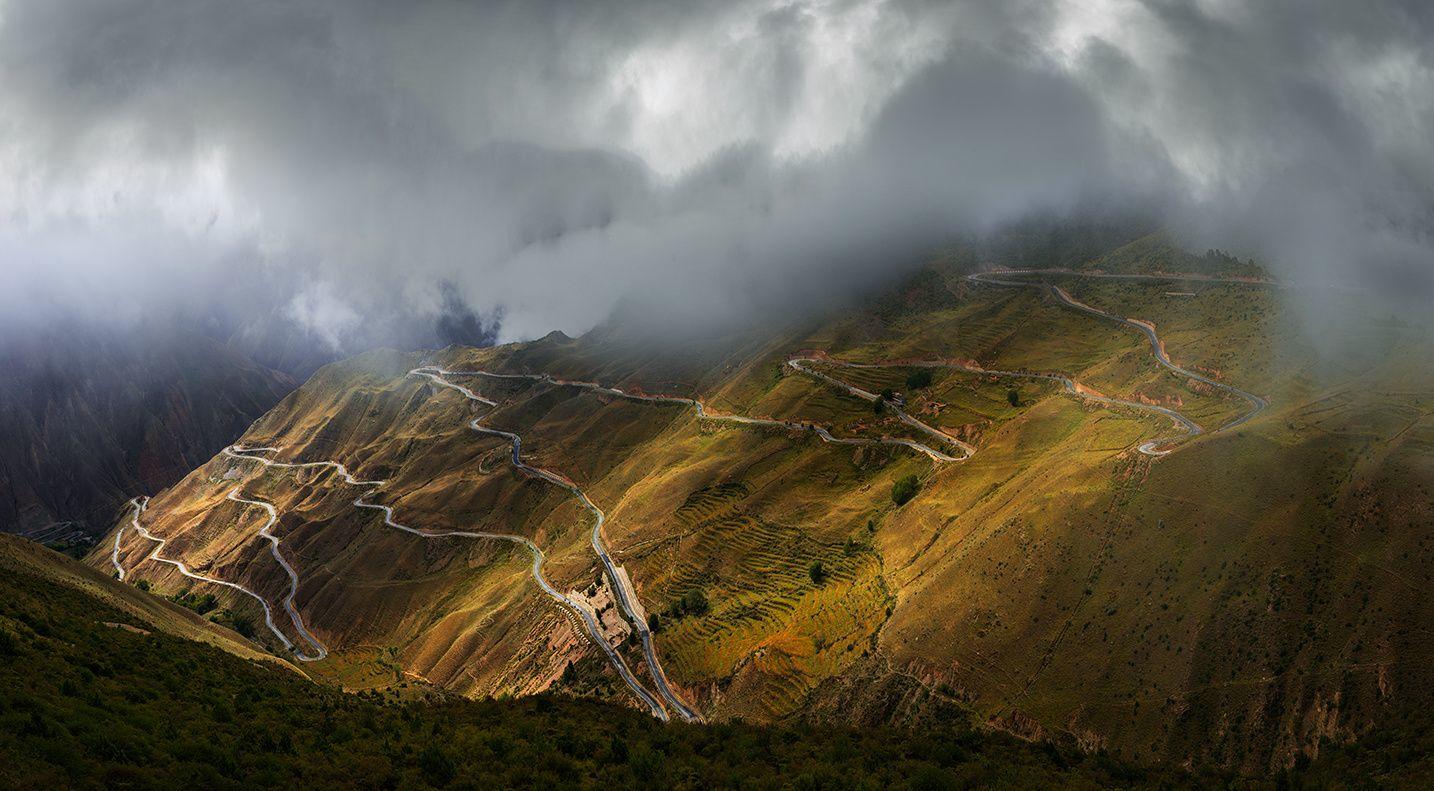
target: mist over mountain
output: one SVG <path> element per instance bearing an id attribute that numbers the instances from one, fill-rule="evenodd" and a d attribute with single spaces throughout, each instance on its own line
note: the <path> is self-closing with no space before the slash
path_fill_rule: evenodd
<path id="1" fill-rule="evenodd" d="M 79 321 L 38 326 L 0 341 L 0 366 L 5 372 L 0 392 L 0 529 L 52 542 L 90 539 L 108 527 L 120 503 L 137 493 L 158 491 L 180 479 L 188 470 L 223 446 L 298 385 L 293 377 L 255 362 L 192 323 L 143 321 L 121 334 L 91 322 Z"/>
<path id="2" fill-rule="evenodd" d="M 1430 286 L 1434 118 L 1434 21 L 1426 4 L 1150 2 L 886 2 L 602 3 L 573 8 L 545 3 L 193 3 L 119 2 L 5 3 L 0 9 L 0 263 L 0 305 L 11 333 L 57 311 L 129 323 L 157 310 L 213 313 L 253 339 L 252 321 L 284 320 L 297 336 L 259 354 L 300 357 L 449 340 L 468 315 L 503 341 L 588 330 L 626 298 L 671 324 L 732 323 L 883 281 L 936 246 L 1028 217 L 1139 210 L 1172 226 L 1196 248 L 1218 244 L 1263 259 L 1282 277 L 1359 283 L 1387 294 L 1394 309 L 1417 309 Z"/>
<path id="3" fill-rule="evenodd" d="M 1434 787 L 1434 533 L 1434 5 L 1410 0 L 670 0 L 293 0 L 0 0 L 0 534 L 0 610 L 0 672 L 40 682 L 0 685 L 0 787 L 164 786 L 589 787 Z"/>

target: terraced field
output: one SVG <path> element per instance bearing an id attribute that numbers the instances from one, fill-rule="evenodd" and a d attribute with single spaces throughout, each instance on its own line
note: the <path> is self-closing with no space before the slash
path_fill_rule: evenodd
<path id="1" fill-rule="evenodd" d="M 848 658 L 840 654 L 863 650 L 865 640 L 881 621 L 887 597 L 879 577 L 879 558 L 855 540 L 845 545 L 825 545 L 798 529 L 769 523 L 748 513 L 742 505 L 750 491 L 744 484 L 727 483 L 693 492 L 673 516 L 684 537 L 683 557 L 663 579 L 657 596 L 676 602 L 688 591 L 701 590 L 712 605 L 708 614 L 678 618 L 663 634 L 662 644 L 673 646 L 670 663 L 679 676 L 707 683 L 729 676 L 733 667 L 751 664 L 746 690 L 725 690 L 739 706 L 731 712 L 771 719 L 792 712 L 816 682 L 833 674 Z M 812 563 L 821 563 L 821 583 L 813 578 Z"/>

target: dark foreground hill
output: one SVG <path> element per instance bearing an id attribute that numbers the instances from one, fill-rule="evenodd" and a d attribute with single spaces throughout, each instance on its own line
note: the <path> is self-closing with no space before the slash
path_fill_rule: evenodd
<path id="1" fill-rule="evenodd" d="M 423 688 L 354 695 L 316 684 L 276 660 L 260 659 L 232 641 L 232 633 L 205 626 L 184 609 L 112 581 L 56 553 L 0 535 L 0 766 L 0 786 L 8 788 L 209 788 L 292 787 L 417 788 L 575 787 L 936 788 L 997 787 L 1417 787 L 1429 776 L 1428 721 L 1374 734 L 1366 743 L 1327 750 L 1318 763 L 1266 780 L 1134 767 L 1104 754 L 1086 755 L 1066 747 L 1027 743 L 954 720 L 920 731 L 746 725 L 664 725 L 641 713 L 603 703 L 546 695 L 514 700 L 470 701 Z"/>
<path id="2" fill-rule="evenodd" d="M 417 690 L 403 703 L 396 695 L 350 694 L 311 682 L 286 667 L 243 657 L 170 633 L 192 616 L 156 597 L 154 613 L 123 605 L 138 593 L 47 550 L 22 547 L 17 539 L 0 539 L 0 732 L 0 786 L 9 788 L 288 787 L 424 788 L 565 787 L 955 787 L 960 786 L 1085 787 L 1187 783 L 1179 772 L 1133 769 L 1117 762 L 977 731 L 958 721 L 925 733 L 721 725 L 711 726 L 664 725 L 643 714 L 600 703 L 548 696 L 481 703 Z"/>

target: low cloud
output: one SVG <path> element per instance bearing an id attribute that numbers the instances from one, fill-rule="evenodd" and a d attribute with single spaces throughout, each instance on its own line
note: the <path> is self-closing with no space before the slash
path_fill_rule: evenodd
<path id="1" fill-rule="evenodd" d="M 1434 14 L 1421 4 L 1104 2 L 1100 4 L 849 2 L 500 4 L 302 2 L 290 4 L 59 0 L 0 5 L 0 304 L 11 327 L 72 311 L 124 321 L 149 312 L 184 311 L 217 317 L 236 333 L 253 321 L 286 321 L 317 343 L 342 351 L 374 345 L 536 337 L 556 328 L 577 335 L 626 304 L 661 322 L 736 322 L 875 283 L 939 245 L 1037 213 L 1056 216 L 1135 209 L 1162 217 L 1196 244 L 1265 257 L 1284 277 L 1367 280 L 1403 294 L 1429 286 L 1433 244 Z"/>

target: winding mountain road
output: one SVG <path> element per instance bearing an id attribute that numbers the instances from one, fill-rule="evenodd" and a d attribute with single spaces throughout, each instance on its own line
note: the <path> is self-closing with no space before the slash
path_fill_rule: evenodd
<path id="1" fill-rule="evenodd" d="M 364 480 L 356 478 L 342 463 L 330 461 L 306 462 L 279 462 L 257 454 L 278 452 L 282 448 L 272 447 L 248 447 L 233 445 L 221 451 L 232 458 L 259 462 L 266 467 L 291 469 L 332 467 L 349 485 L 370 487 L 352 502 L 355 507 L 380 511 L 384 516 L 384 525 L 425 538 L 439 538 L 448 537 L 501 540 L 521 544 L 533 555 L 531 574 L 541 589 L 551 598 L 575 612 L 585 624 L 594 640 L 600 645 L 619 674 L 634 692 L 649 708 L 655 716 L 666 720 L 666 713 L 662 706 L 636 679 L 622 658 L 602 637 L 601 628 L 590 611 L 556 589 L 547 579 L 542 569 L 546 556 L 535 543 L 523 536 L 477 531 L 440 531 L 419 529 L 396 521 L 392 506 L 366 502 L 365 498 L 375 493 L 377 489 L 387 484 L 387 480 Z M 476 400 L 486 403 L 492 403 L 474 394 Z M 460 392 L 471 393 L 468 389 L 455 386 Z"/>
<path id="2" fill-rule="evenodd" d="M 155 535 L 142 526 L 140 519 L 149 502 L 149 497 L 138 497 L 131 500 L 130 504 L 134 509 L 131 525 L 138 535 L 147 540 L 156 542 L 156 546 L 140 561 L 150 560 L 171 565 L 177 568 L 183 576 L 236 590 L 258 601 L 264 611 L 266 624 L 270 630 L 281 642 L 288 651 L 295 652 L 296 648 L 292 641 L 279 629 L 274 619 L 273 609 L 266 599 L 255 592 L 239 584 L 196 573 L 181 561 L 163 557 L 158 554 L 168 541 Z M 122 581 L 126 572 L 119 561 L 119 549 L 124 530 L 123 524 L 117 532 L 111 559 Z"/>
<path id="3" fill-rule="evenodd" d="M 573 387 L 640 402 L 687 406 L 694 409 L 699 419 L 812 431 L 824 441 L 837 444 L 866 445 L 897 445 L 913 448 L 938 461 L 960 461 L 975 451 L 973 447 L 914 419 L 893 405 L 894 411 L 906 422 L 962 450 L 965 455 L 956 457 L 909 439 L 885 437 L 874 439 L 836 437 L 824 428 L 808 423 L 713 413 L 698 399 L 673 396 L 656 396 L 630 392 L 592 382 L 560 379 L 547 374 L 521 374 L 474 370 L 454 371 L 432 365 L 411 370 L 410 374 L 425 377 L 439 385 L 453 389 L 474 402 L 496 407 L 496 403 L 443 377 L 467 376 L 530 381 L 564 387 Z M 700 716 L 676 695 L 662 669 L 649 628 L 637 602 L 637 595 L 625 573 L 621 573 L 601 538 L 606 516 L 576 484 L 558 473 L 526 464 L 521 457 L 521 437 L 513 433 L 485 426 L 476 418 L 468 425 L 475 431 L 503 438 L 510 443 L 512 466 L 568 490 L 595 516 L 590 536 L 592 546 L 606 570 L 619 604 L 638 635 L 656 688 L 670 706 L 683 718 L 690 721 L 700 720 Z M 878 397 L 802 367 L 795 361 L 789 361 L 793 368 L 823 378 L 872 400 Z"/>
<path id="4" fill-rule="evenodd" d="M 650 395 L 626 391 L 592 382 L 560 379 L 546 374 L 517 374 L 472 370 L 456 371 L 427 367 L 415 371 L 432 371 L 454 376 L 475 376 L 505 379 L 519 379 L 565 387 L 573 387 L 635 401 L 686 406 L 693 408 L 698 417 L 710 421 L 811 432 L 827 443 L 850 445 L 883 445 L 904 446 L 921 452 L 936 461 L 947 462 L 960 461 L 976 451 L 973 447 L 911 417 L 892 404 L 893 409 L 905 422 L 962 451 L 962 456 L 953 456 L 910 439 L 890 437 L 871 438 L 834 436 L 826 429 L 812 423 L 737 415 L 712 411 L 699 399 L 676 396 Z M 816 361 L 811 358 L 793 358 L 787 362 L 793 369 L 824 380 L 866 400 L 874 401 L 878 396 L 804 367 L 800 363 Z"/>
<path id="5" fill-rule="evenodd" d="M 523 462 L 521 451 L 522 443 L 520 435 L 482 425 L 481 418 L 474 418 L 468 425 L 473 431 L 505 439 L 510 444 L 512 465 L 518 469 L 569 491 L 594 515 L 595 519 L 590 535 L 591 544 L 606 570 L 618 603 L 638 635 L 656 687 L 664 700 L 685 721 L 698 721 L 702 718 L 680 698 L 671 687 L 660 664 L 646 620 L 636 605 L 636 595 L 626 574 L 620 572 L 602 540 L 602 530 L 606 518 L 604 512 L 595 505 L 583 490 L 565 476 Z M 470 400 L 493 407 L 496 403 L 459 384 L 449 381 L 443 377 L 463 374 L 430 366 L 413 369 L 410 374 L 427 378 L 437 384 L 455 390 Z M 626 674 L 626 664 L 607 646 L 595 624 L 590 622 L 590 628 L 596 640 L 609 651 L 610 655 Z M 634 679 L 628 682 L 643 695 L 648 694 Z M 462 372 L 472 375 L 480 375 L 476 372 Z M 521 378 L 508 375 L 501 378 Z M 584 610 L 584 618 L 590 618 Z"/>
<path id="6" fill-rule="evenodd" d="M 1081 390 L 1073 379 L 1060 374 L 1022 371 L 991 369 L 943 360 L 859 363 L 823 358 L 802 358 L 804 362 L 822 362 L 846 368 L 859 369 L 903 368 L 943 368 L 975 374 L 1012 378 L 1020 378 L 1046 380 L 1061 383 L 1068 394 L 1087 401 L 1151 412 L 1168 417 L 1187 430 L 1189 435 L 1199 434 L 1202 429 L 1188 418 L 1176 411 L 1162 406 L 1104 396 Z M 1176 437 L 1149 441 L 1139 446 L 1140 452 L 1154 456 L 1166 455 L 1170 450 L 1156 450 L 1157 446 L 1180 438 Z M 819 374 L 815 374 L 826 380 L 841 384 L 839 380 Z"/>
<path id="7" fill-rule="evenodd" d="M 701 716 L 677 696 L 662 668 L 635 590 L 626 573 L 614 562 L 602 538 L 606 516 L 576 483 L 556 472 L 527 464 L 522 457 L 522 438 L 517 434 L 483 425 L 480 417 L 467 423 L 473 431 L 505 440 L 510 445 L 510 461 L 514 468 L 569 491 L 595 518 L 589 539 L 607 574 L 619 606 L 638 634 L 660 701 L 637 680 L 620 654 L 604 639 L 593 609 L 556 590 L 543 573 L 544 553 L 532 540 L 519 535 L 474 531 L 418 529 L 394 520 L 393 507 L 365 501 L 388 481 L 358 479 L 340 462 L 279 462 L 260 454 L 280 452 L 281 448 L 232 446 L 223 450 L 225 455 L 275 468 L 332 468 L 349 485 L 369 488 L 352 502 L 355 507 L 381 511 L 387 526 L 425 538 L 451 537 L 500 540 L 521 544 L 532 554 L 531 574 L 545 594 L 578 615 L 621 677 L 657 718 L 667 720 L 669 708 L 687 721 L 701 721 Z M 522 380 L 583 389 L 634 401 L 692 407 L 699 419 L 813 432 L 826 443 L 854 445 L 892 445 L 909 447 L 941 463 L 965 461 L 978 449 L 908 414 L 898 403 L 887 405 L 902 422 L 962 454 L 955 455 L 909 439 L 893 437 L 867 438 L 834 436 L 826 429 L 811 423 L 712 412 L 700 399 L 630 392 L 592 382 L 560 379 L 549 375 L 470 370 L 454 371 L 428 364 L 407 372 L 457 392 L 472 402 L 495 408 L 497 403 L 446 377 L 467 376 Z M 1146 337 L 1157 361 L 1168 370 L 1242 398 L 1253 408 L 1217 429 L 1224 430 L 1243 424 L 1269 405 L 1263 398 L 1177 365 L 1169 358 L 1153 324 L 1108 313 L 1081 302 L 1055 284 L 1006 279 L 1026 275 L 1053 274 L 1117 279 L 1186 280 L 1251 283 L 1256 281 L 1198 276 L 1083 273 L 1064 270 L 1023 269 L 968 274 L 973 283 L 1045 289 L 1067 307 L 1137 329 Z M 270 542 L 271 554 L 290 578 L 290 588 L 282 603 L 296 631 L 313 649 L 305 654 L 277 627 L 271 605 L 261 596 L 241 585 L 195 573 L 181 561 L 159 556 L 166 541 L 145 530 L 140 520 L 150 498 L 134 498 L 131 525 L 142 538 L 158 543 L 145 558 L 175 566 L 184 576 L 237 590 L 260 602 L 268 628 L 300 661 L 315 661 L 328 656 L 328 649 L 307 629 L 295 603 L 300 576 L 280 551 L 280 539 L 271 532 L 280 517 L 272 503 L 241 497 L 239 485 L 228 492 L 228 500 L 264 509 L 268 518 L 258 534 Z M 1090 401 L 1156 413 L 1168 417 L 1192 436 L 1204 432 L 1200 425 L 1167 407 L 1099 395 L 1083 390 L 1072 378 L 1056 373 L 996 370 L 946 360 L 855 363 L 824 357 L 794 356 L 785 361 L 788 367 L 870 402 L 881 397 L 808 366 L 819 363 L 847 368 L 936 367 L 980 374 L 1061 382 L 1067 394 Z M 1161 447 L 1181 437 L 1149 440 L 1138 447 L 1141 453 L 1157 457 L 1172 451 Z M 119 558 L 124 525 L 116 533 L 110 560 L 120 580 L 127 574 Z"/>
<path id="8" fill-rule="evenodd" d="M 262 508 L 266 512 L 268 519 L 258 534 L 270 542 L 271 554 L 286 572 L 290 579 L 290 587 L 282 603 L 292 622 L 295 629 L 313 649 L 313 653 L 307 654 L 295 651 L 296 657 L 302 661 L 317 661 L 328 657 L 328 649 L 307 629 L 295 604 L 299 583 L 299 578 L 296 570 L 283 556 L 280 550 L 280 539 L 270 532 L 280 518 L 273 504 L 262 501 L 243 498 L 239 495 L 240 487 L 236 486 L 228 494 L 226 499 L 238 503 Z"/>
<path id="9" fill-rule="evenodd" d="M 1248 402 L 1252 408 L 1214 431 L 1224 431 L 1243 424 L 1269 406 L 1266 399 L 1234 386 L 1221 382 L 1178 365 L 1170 359 L 1153 323 L 1109 313 L 1077 300 L 1061 287 L 1050 283 L 1006 279 L 1012 276 L 1039 275 L 1054 275 L 1096 278 L 1165 281 L 1193 281 L 1255 285 L 1275 285 L 1267 282 L 1247 279 L 1210 276 L 1168 274 L 1150 275 L 1107 273 L 1084 273 L 1061 269 L 1012 269 L 968 274 L 965 278 L 971 282 L 1003 286 L 1035 288 L 1046 291 L 1067 307 L 1136 329 L 1145 336 L 1158 363 L 1175 374 L 1195 380 L 1236 396 Z M 1140 451 L 1149 455 L 1163 455 L 1170 450 L 1156 451 L 1157 447 L 1180 438 L 1150 440 L 1140 446 Z M 1203 429 L 1192 421 L 1169 410 L 1157 409 L 1173 417 L 1185 427 L 1191 436 L 1203 433 Z M 1088 398 L 1129 405 L 1136 403 L 1083 394 Z"/>

